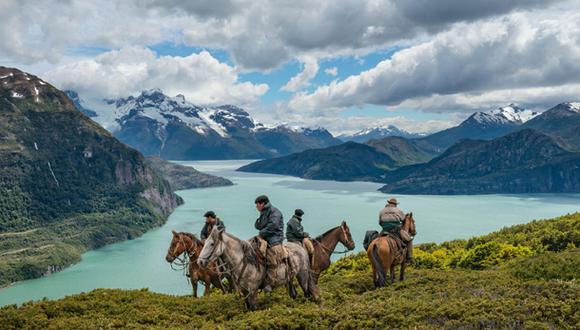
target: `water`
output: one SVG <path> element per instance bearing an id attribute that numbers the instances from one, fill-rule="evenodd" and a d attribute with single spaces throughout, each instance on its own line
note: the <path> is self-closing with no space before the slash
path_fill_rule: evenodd
<path id="1" fill-rule="evenodd" d="M 296 207 L 305 210 L 303 225 L 314 237 L 346 219 L 357 245 L 357 250 L 361 249 L 364 232 L 369 229 L 378 229 L 378 213 L 388 196 L 378 192 L 379 184 L 358 182 L 350 183 L 306 180 L 285 176 L 240 173 L 233 171 L 248 161 L 207 161 L 203 162 L 181 162 L 209 173 L 225 176 L 234 181 L 235 185 L 228 187 L 179 191 L 186 202 L 174 212 L 163 227 L 150 231 L 138 239 L 123 242 L 85 253 L 81 262 L 49 277 L 21 282 L 0 291 L 0 306 L 44 298 L 55 299 L 101 287 L 133 289 L 146 287 L 156 292 L 178 295 L 191 294 L 191 287 L 181 272 L 173 271 L 164 259 L 171 237 L 171 230 L 199 233 L 204 220 L 202 216 L 206 210 L 214 210 L 226 223 L 227 231 L 241 238 L 247 238 L 256 234 L 253 224 L 257 216 L 253 201 L 257 195 L 267 194 L 274 205 L 282 211 L 287 221 Z M 528 222 L 534 219 L 548 218 L 580 210 L 580 195 L 543 195 L 428 196 L 393 195 L 400 200 L 402 211 L 413 211 L 418 233 L 416 242 L 438 242 L 484 234 L 509 225 Z"/>

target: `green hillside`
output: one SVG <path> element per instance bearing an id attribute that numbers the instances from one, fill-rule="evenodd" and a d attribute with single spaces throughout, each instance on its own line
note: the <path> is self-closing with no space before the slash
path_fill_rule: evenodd
<path id="1" fill-rule="evenodd" d="M 217 294 L 196 300 L 189 297 L 158 294 L 143 290 L 121 290 L 101 289 L 55 301 L 45 301 L 25 304 L 21 307 L 9 306 L 0 309 L 0 323 L 6 329 L 36 328 L 57 329 L 88 328 L 206 328 L 248 328 L 261 329 L 276 328 L 307 329 L 330 328 L 341 329 L 404 328 L 432 329 L 439 328 L 468 329 L 575 329 L 580 322 L 580 285 L 575 281 L 580 271 L 580 251 L 576 248 L 580 243 L 580 213 L 511 227 L 484 236 L 435 244 L 421 244 L 416 251 L 417 267 L 409 269 L 407 279 L 385 288 L 373 289 L 369 261 L 365 254 L 361 253 L 344 258 L 333 264 L 321 279 L 322 303 L 318 305 L 300 298 L 294 302 L 281 289 L 270 295 L 261 294 L 258 301 L 259 311 L 245 312 L 238 296 Z"/>
<path id="2" fill-rule="evenodd" d="M 20 280 L 40 277 L 61 269 L 79 260 L 81 252 L 113 242 L 137 237 L 149 229 L 161 225 L 181 201 L 167 182 L 146 164 L 143 155 L 120 142 L 104 129 L 80 112 L 63 92 L 36 77 L 15 69 L 0 67 L 0 75 L 4 78 L 0 87 L 0 286 Z"/>

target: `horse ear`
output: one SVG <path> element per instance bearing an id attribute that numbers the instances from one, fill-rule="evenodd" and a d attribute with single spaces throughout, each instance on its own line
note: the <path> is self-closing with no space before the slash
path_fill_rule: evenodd
<path id="1" fill-rule="evenodd" d="M 179 235 L 178 234 L 175 230 L 172 230 L 172 234 L 175 236 Z"/>
<path id="2" fill-rule="evenodd" d="M 346 227 L 346 222 L 344 219 L 341 224 L 342 227 Z"/>
<path id="3" fill-rule="evenodd" d="M 410 212 L 410 217 L 413 217 L 413 212 Z"/>

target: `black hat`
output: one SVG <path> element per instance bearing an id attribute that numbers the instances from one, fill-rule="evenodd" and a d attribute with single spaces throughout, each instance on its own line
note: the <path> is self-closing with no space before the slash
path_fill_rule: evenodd
<path id="1" fill-rule="evenodd" d="M 216 215 L 214 211 L 207 211 L 204 215 L 204 217 L 208 218 L 206 217 L 216 218 Z"/>
<path id="2" fill-rule="evenodd" d="M 300 209 L 296 209 L 294 214 L 301 217 L 303 214 L 304 216 L 304 211 Z"/>
<path id="3" fill-rule="evenodd" d="M 261 195 L 259 196 L 255 199 L 255 203 L 269 203 L 269 198 L 265 195 Z"/>

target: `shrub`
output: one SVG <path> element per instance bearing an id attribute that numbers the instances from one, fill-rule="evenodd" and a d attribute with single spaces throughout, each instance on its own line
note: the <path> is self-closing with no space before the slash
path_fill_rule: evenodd
<path id="1" fill-rule="evenodd" d="M 517 260 L 508 264 L 506 267 L 510 273 L 519 278 L 528 280 L 532 279 L 537 280 L 551 280 L 555 279 L 562 280 L 573 280 L 577 279 L 580 273 L 580 250 L 573 250 L 560 253 L 548 252 L 528 258 Z"/>
<path id="2" fill-rule="evenodd" d="M 475 246 L 473 249 L 468 250 L 458 263 L 459 267 L 474 269 L 479 270 L 488 268 L 505 262 L 512 259 L 523 256 L 528 256 L 532 254 L 532 250 L 528 247 L 522 246 L 517 247 L 509 244 L 504 244 L 493 241 L 487 243 Z"/>

